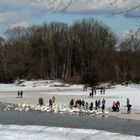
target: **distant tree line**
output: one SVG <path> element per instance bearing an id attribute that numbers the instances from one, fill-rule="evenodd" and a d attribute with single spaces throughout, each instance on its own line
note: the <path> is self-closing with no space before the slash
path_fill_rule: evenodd
<path id="1" fill-rule="evenodd" d="M 107 26 L 99 22 L 92 19 L 83 19 L 82 21 L 78 21 L 70 25 L 64 23 L 54 22 L 38 26 L 34 26 L 26 28 L 20 27 L 16 27 L 7 31 L 5 34 L 6 35 L 5 39 L 0 38 L 0 82 L 10 82 L 14 80 L 18 77 L 28 79 L 58 79 L 63 80 L 68 82 L 79 83 L 83 83 L 96 84 L 99 82 L 105 82 L 110 81 L 121 82 L 126 80 L 139 81 L 140 79 L 140 40 L 137 38 L 129 39 L 129 38 L 123 41 L 118 45 L 117 37 Z"/>

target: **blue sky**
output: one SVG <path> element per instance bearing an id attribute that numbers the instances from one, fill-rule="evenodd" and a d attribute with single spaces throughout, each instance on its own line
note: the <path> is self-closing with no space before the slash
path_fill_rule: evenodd
<path id="1" fill-rule="evenodd" d="M 52 3 L 47 3 L 52 0 L 43 0 L 45 1 L 37 0 L 0 0 L 0 35 L 4 36 L 3 35 L 4 33 L 7 29 L 12 28 L 16 26 L 23 26 L 27 27 L 36 24 L 40 24 L 53 21 L 57 21 L 64 22 L 70 24 L 74 22 L 75 21 L 80 20 L 83 18 L 88 18 L 92 17 L 97 20 L 102 22 L 107 25 L 117 34 L 119 38 L 123 38 L 125 34 L 129 33 L 130 29 L 132 32 L 136 31 L 140 24 L 139 18 L 135 18 L 140 16 L 140 10 L 138 9 L 130 13 L 124 14 L 112 15 L 113 13 L 117 13 L 121 11 L 126 11 L 129 9 L 138 5 L 140 5 L 140 0 L 118 0 L 115 4 L 111 5 L 111 2 L 115 1 L 113 0 L 103 0 L 105 1 L 97 0 L 73 0 L 73 2 L 64 12 L 60 12 L 64 6 L 68 4 L 69 0 L 64 0 L 65 2 L 60 4 L 60 0 L 56 0 L 58 1 L 52 5 Z M 56 11 L 57 8 L 57 13 Z"/>

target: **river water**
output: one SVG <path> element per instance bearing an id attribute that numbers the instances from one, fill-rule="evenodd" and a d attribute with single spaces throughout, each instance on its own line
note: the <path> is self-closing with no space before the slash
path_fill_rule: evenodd
<path id="1" fill-rule="evenodd" d="M 6 111 L 0 110 L 0 124 L 5 125 L 30 125 L 47 126 L 56 127 L 73 128 L 90 129 L 94 129 L 107 131 L 115 133 L 118 133 L 131 135 L 140 136 L 140 121 L 123 119 L 119 119 L 117 118 L 105 115 L 105 116 L 81 115 L 60 114 L 56 113 L 50 113 L 34 111 L 35 112 L 27 111 L 29 112 L 21 111 L 15 111 L 9 110 L 11 111 Z"/>

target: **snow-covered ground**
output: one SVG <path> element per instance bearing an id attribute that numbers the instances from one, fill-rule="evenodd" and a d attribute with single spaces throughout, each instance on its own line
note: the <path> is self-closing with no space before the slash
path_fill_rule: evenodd
<path id="1" fill-rule="evenodd" d="M 43 80 L 41 81 L 27 81 L 23 82 L 19 87 L 15 84 L 0 84 L 0 101 L 6 102 L 21 103 L 33 103 L 37 102 L 38 97 L 48 98 L 53 96 L 54 95 L 58 98 L 56 99 L 58 104 L 64 104 L 68 105 L 71 98 L 82 99 L 89 102 L 104 98 L 106 101 L 106 106 L 107 108 L 111 108 L 113 100 L 114 101 L 115 101 L 119 100 L 121 104 L 121 108 L 126 106 L 126 99 L 129 98 L 132 105 L 132 108 L 139 109 L 140 109 L 140 85 L 138 84 L 129 84 L 127 88 L 127 86 L 118 85 L 114 86 L 110 89 L 106 89 L 106 93 L 103 95 L 100 94 L 100 90 L 97 90 L 97 94 L 93 98 L 89 98 L 89 94 L 91 91 L 89 88 L 87 91 L 83 91 L 83 85 L 69 85 L 54 81 Z M 3 140 L 33 140 L 40 140 L 38 139 L 47 140 L 60 140 L 58 139 L 65 140 L 79 140 L 84 139 L 89 140 L 93 139 L 116 140 L 140 140 L 140 137 L 119 134 L 96 130 L 77 129 L 65 128 L 60 128 L 40 126 L 29 126 L 9 125 L 0 125 L 0 139 Z M 24 93 L 24 97 L 22 99 L 16 98 L 17 96 L 17 91 L 22 89 Z"/>
<path id="2" fill-rule="evenodd" d="M 124 135 L 117 133 L 112 133 L 105 131 L 94 130 L 86 129 L 76 129 L 57 127 L 38 126 L 29 126 L 11 125 L 0 125 L 0 139 L 3 140 L 92 140 L 97 139 L 104 140 L 140 140 L 140 137 L 132 136 L 128 135 Z"/>
<path id="3" fill-rule="evenodd" d="M 58 81 L 48 80 L 41 80 L 37 81 L 26 81 L 22 83 L 19 85 L 15 84 L 17 83 L 13 84 L 0 84 L 0 91 L 16 91 L 20 90 L 27 91 L 38 91 L 42 90 L 41 91 L 51 92 L 55 91 L 53 92 L 58 91 L 66 91 L 77 90 L 81 90 L 83 89 L 83 85 L 71 85 L 62 83 Z"/>
<path id="4" fill-rule="evenodd" d="M 0 84 L 0 101 L 12 101 L 13 100 L 16 104 L 17 102 L 16 101 L 23 103 L 27 103 L 24 101 L 30 100 L 31 102 L 31 99 L 33 103 L 37 102 L 37 101 L 33 102 L 33 100 L 36 100 L 32 97 L 35 96 L 41 96 L 46 98 L 48 96 L 50 97 L 54 95 L 59 97 L 58 98 L 57 103 L 61 104 L 62 103 L 68 105 L 71 97 L 73 97 L 76 99 L 84 99 L 84 100 L 89 102 L 93 101 L 94 102 L 96 100 L 105 98 L 106 102 L 106 107 L 108 107 L 108 108 L 112 106 L 112 102 L 115 101 L 119 100 L 121 104 L 121 107 L 125 107 L 126 105 L 126 99 L 129 98 L 133 108 L 140 109 L 140 84 L 129 84 L 127 88 L 127 86 L 118 85 L 114 86 L 110 89 L 106 89 L 106 93 L 103 95 L 100 94 L 100 90 L 97 90 L 97 95 L 92 98 L 89 98 L 88 96 L 91 91 L 89 88 L 87 91 L 83 91 L 83 85 L 74 85 L 64 84 L 60 82 L 51 80 L 41 80 L 39 81 L 27 81 L 23 82 L 20 86 L 18 86 L 15 84 Z M 19 101 L 18 99 L 12 100 L 15 98 L 17 91 L 18 91 L 21 90 L 24 92 L 24 99 Z M 34 94 L 29 94 L 32 93 Z M 60 101 L 59 99 L 60 96 Z"/>

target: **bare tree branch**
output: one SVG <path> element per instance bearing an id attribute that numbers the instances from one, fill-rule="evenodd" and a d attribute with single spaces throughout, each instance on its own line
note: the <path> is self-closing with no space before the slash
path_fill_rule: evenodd
<path id="1" fill-rule="evenodd" d="M 41 3 L 45 3 L 52 8 L 50 9 L 56 11 L 54 12 L 58 11 L 62 12 L 65 11 L 69 6 L 70 8 L 71 3 L 72 5 L 73 0 L 67 0 L 69 1 L 61 0 L 42 0 L 38 1 Z"/>
<path id="2" fill-rule="evenodd" d="M 58 11 L 61 12 L 67 11 L 65 10 L 68 9 L 72 3 L 74 1 L 72 0 L 40 0 L 41 3 L 44 3 L 51 7 L 50 9 L 56 12 Z M 139 9 L 140 8 L 140 4 L 136 5 L 134 5 L 127 9 L 123 9 L 121 12 L 121 10 L 118 12 L 112 14 L 112 16 L 116 15 L 127 14 Z M 108 0 L 109 2 L 109 4 L 111 7 L 118 4 L 116 3 L 120 1 L 119 0 Z M 140 28 L 139 27 L 134 36 L 139 32 L 140 32 Z M 87 1 L 91 1 L 89 0 L 84 0 Z M 127 0 L 124 0 L 125 3 Z"/>
<path id="3" fill-rule="evenodd" d="M 140 4 L 133 6 L 128 9 L 124 10 L 114 14 L 112 15 L 120 14 L 129 13 L 135 10 L 140 8 Z M 109 1 L 110 5 L 112 6 L 116 4 L 117 4 L 118 0 L 112 0 L 114 1 L 110 0 Z M 126 1 L 127 1 L 128 0 L 126 0 Z"/>
<path id="4" fill-rule="evenodd" d="M 113 1 L 109 0 L 110 5 L 112 6 L 119 0 L 115 0 Z"/>
<path id="5" fill-rule="evenodd" d="M 127 10 L 125 10 L 118 12 L 112 15 L 119 15 L 120 14 L 129 13 L 135 10 L 140 8 L 140 4 L 138 5 L 133 7 Z"/>

